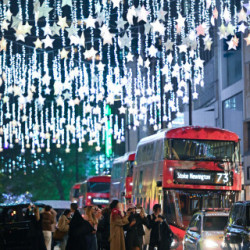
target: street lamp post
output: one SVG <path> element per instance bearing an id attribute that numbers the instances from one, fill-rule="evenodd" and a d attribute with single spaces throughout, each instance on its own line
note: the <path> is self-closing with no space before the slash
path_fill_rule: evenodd
<path id="1" fill-rule="evenodd" d="M 188 80 L 189 90 L 189 125 L 190 127 L 193 123 L 192 118 L 192 84 L 191 80 Z"/>
<path id="2" fill-rule="evenodd" d="M 79 180 L 79 171 L 78 158 L 78 151 L 76 146 L 75 149 L 76 147 L 75 153 L 76 151 L 76 174 L 75 179 L 76 177 L 76 182 L 80 181 Z"/>

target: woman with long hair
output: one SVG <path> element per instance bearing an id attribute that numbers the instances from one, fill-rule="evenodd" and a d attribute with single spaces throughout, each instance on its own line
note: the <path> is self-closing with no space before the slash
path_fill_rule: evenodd
<path id="1" fill-rule="evenodd" d="M 111 214 L 110 219 L 110 250 L 117 250 L 117 249 L 121 250 L 125 250 L 125 243 L 123 226 L 128 224 L 129 223 L 128 218 L 130 214 L 129 212 L 125 217 L 122 208 L 122 204 L 117 200 L 113 200 L 110 205 Z"/>
<path id="2" fill-rule="evenodd" d="M 97 217 L 96 219 L 96 214 L 97 208 L 94 206 L 88 206 L 85 211 L 86 211 L 84 218 L 95 230 L 93 233 L 90 233 L 85 236 L 86 237 L 87 247 L 88 250 L 97 250 L 97 242 L 96 233 L 98 222 Z"/>
<path id="3" fill-rule="evenodd" d="M 65 234 L 61 242 L 60 243 L 60 248 L 61 250 L 65 250 L 66 248 L 66 246 L 68 238 L 69 225 L 70 221 L 71 211 L 68 209 L 66 209 L 60 217 L 58 222 L 58 226 L 57 226 L 59 231 L 64 232 Z"/>

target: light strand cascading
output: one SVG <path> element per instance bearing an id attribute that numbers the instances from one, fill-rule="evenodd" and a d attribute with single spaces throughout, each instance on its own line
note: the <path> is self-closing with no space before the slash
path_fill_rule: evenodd
<path id="1" fill-rule="evenodd" d="M 170 1 L 140 0 L 136 6 L 130 1 L 113 0 L 109 1 L 91 0 L 87 1 L 69 0 L 46 0 L 42 2 L 30 0 L 16 1 L 4 0 L 0 5 L 1 40 L 0 45 L 0 89 L 1 93 L 0 108 L 0 152 L 7 148 L 13 148 L 15 144 L 20 145 L 22 154 L 29 148 L 32 154 L 40 153 L 44 148 L 48 154 L 53 144 L 58 148 L 64 145 L 66 152 L 70 152 L 70 144 L 78 144 L 78 152 L 82 152 L 82 144 L 87 142 L 99 152 L 105 141 L 107 119 L 111 125 L 110 132 L 117 143 L 124 142 L 126 129 L 135 129 L 143 123 L 149 123 L 156 131 L 162 127 L 162 122 L 171 124 L 172 114 L 179 112 L 180 105 L 188 103 L 188 81 L 191 81 L 194 100 L 198 98 L 197 87 L 204 86 L 204 55 L 212 49 L 213 33 L 218 32 L 220 39 L 227 39 L 228 49 L 236 50 L 239 44 L 239 34 L 241 33 L 247 45 L 250 45 L 249 25 L 250 19 L 250 2 L 239 1 L 236 6 L 232 1 L 174 0 Z M 112 106 L 113 113 L 105 115 L 106 105 Z"/>

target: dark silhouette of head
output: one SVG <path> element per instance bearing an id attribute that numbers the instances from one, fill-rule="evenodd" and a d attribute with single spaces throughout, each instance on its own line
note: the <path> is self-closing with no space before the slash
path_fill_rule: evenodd
<path id="1" fill-rule="evenodd" d="M 113 200 L 110 205 L 110 210 L 114 209 L 115 207 L 116 209 L 119 202 L 118 200 Z"/>
<path id="2" fill-rule="evenodd" d="M 72 212 L 71 211 L 70 209 L 66 209 L 65 211 L 64 209 L 63 215 L 67 216 L 68 215 Z"/>
<path id="3" fill-rule="evenodd" d="M 77 203 L 71 203 L 70 208 L 71 206 L 71 211 L 73 211 L 73 212 L 77 210 L 78 208 L 78 207 Z"/>
<path id="4" fill-rule="evenodd" d="M 157 213 L 160 209 L 161 211 L 161 205 L 159 204 L 155 204 L 153 207 L 153 212 Z"/>
<path id="5" fill-rule="evenodd" d="M 46 212 L 49 212 L 50 211 L 52 207 L 48 205 L 47 204 L 44 208 Z"/>

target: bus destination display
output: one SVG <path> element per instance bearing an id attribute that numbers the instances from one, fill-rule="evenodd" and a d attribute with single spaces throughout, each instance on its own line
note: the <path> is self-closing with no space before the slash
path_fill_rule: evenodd
<path id="1" fill-rule="evenodd" d="M 183 184 L 204 185 L 209 185 L 228 186 L 232 186 L 233 184 L 233 180 L 232 176 L 233 176 L 231 172 L 227 173 L 227 172 L 204 171 L 183 170 L 175 170 L 174 173 L 174 183 L 179 184 Z"/>

